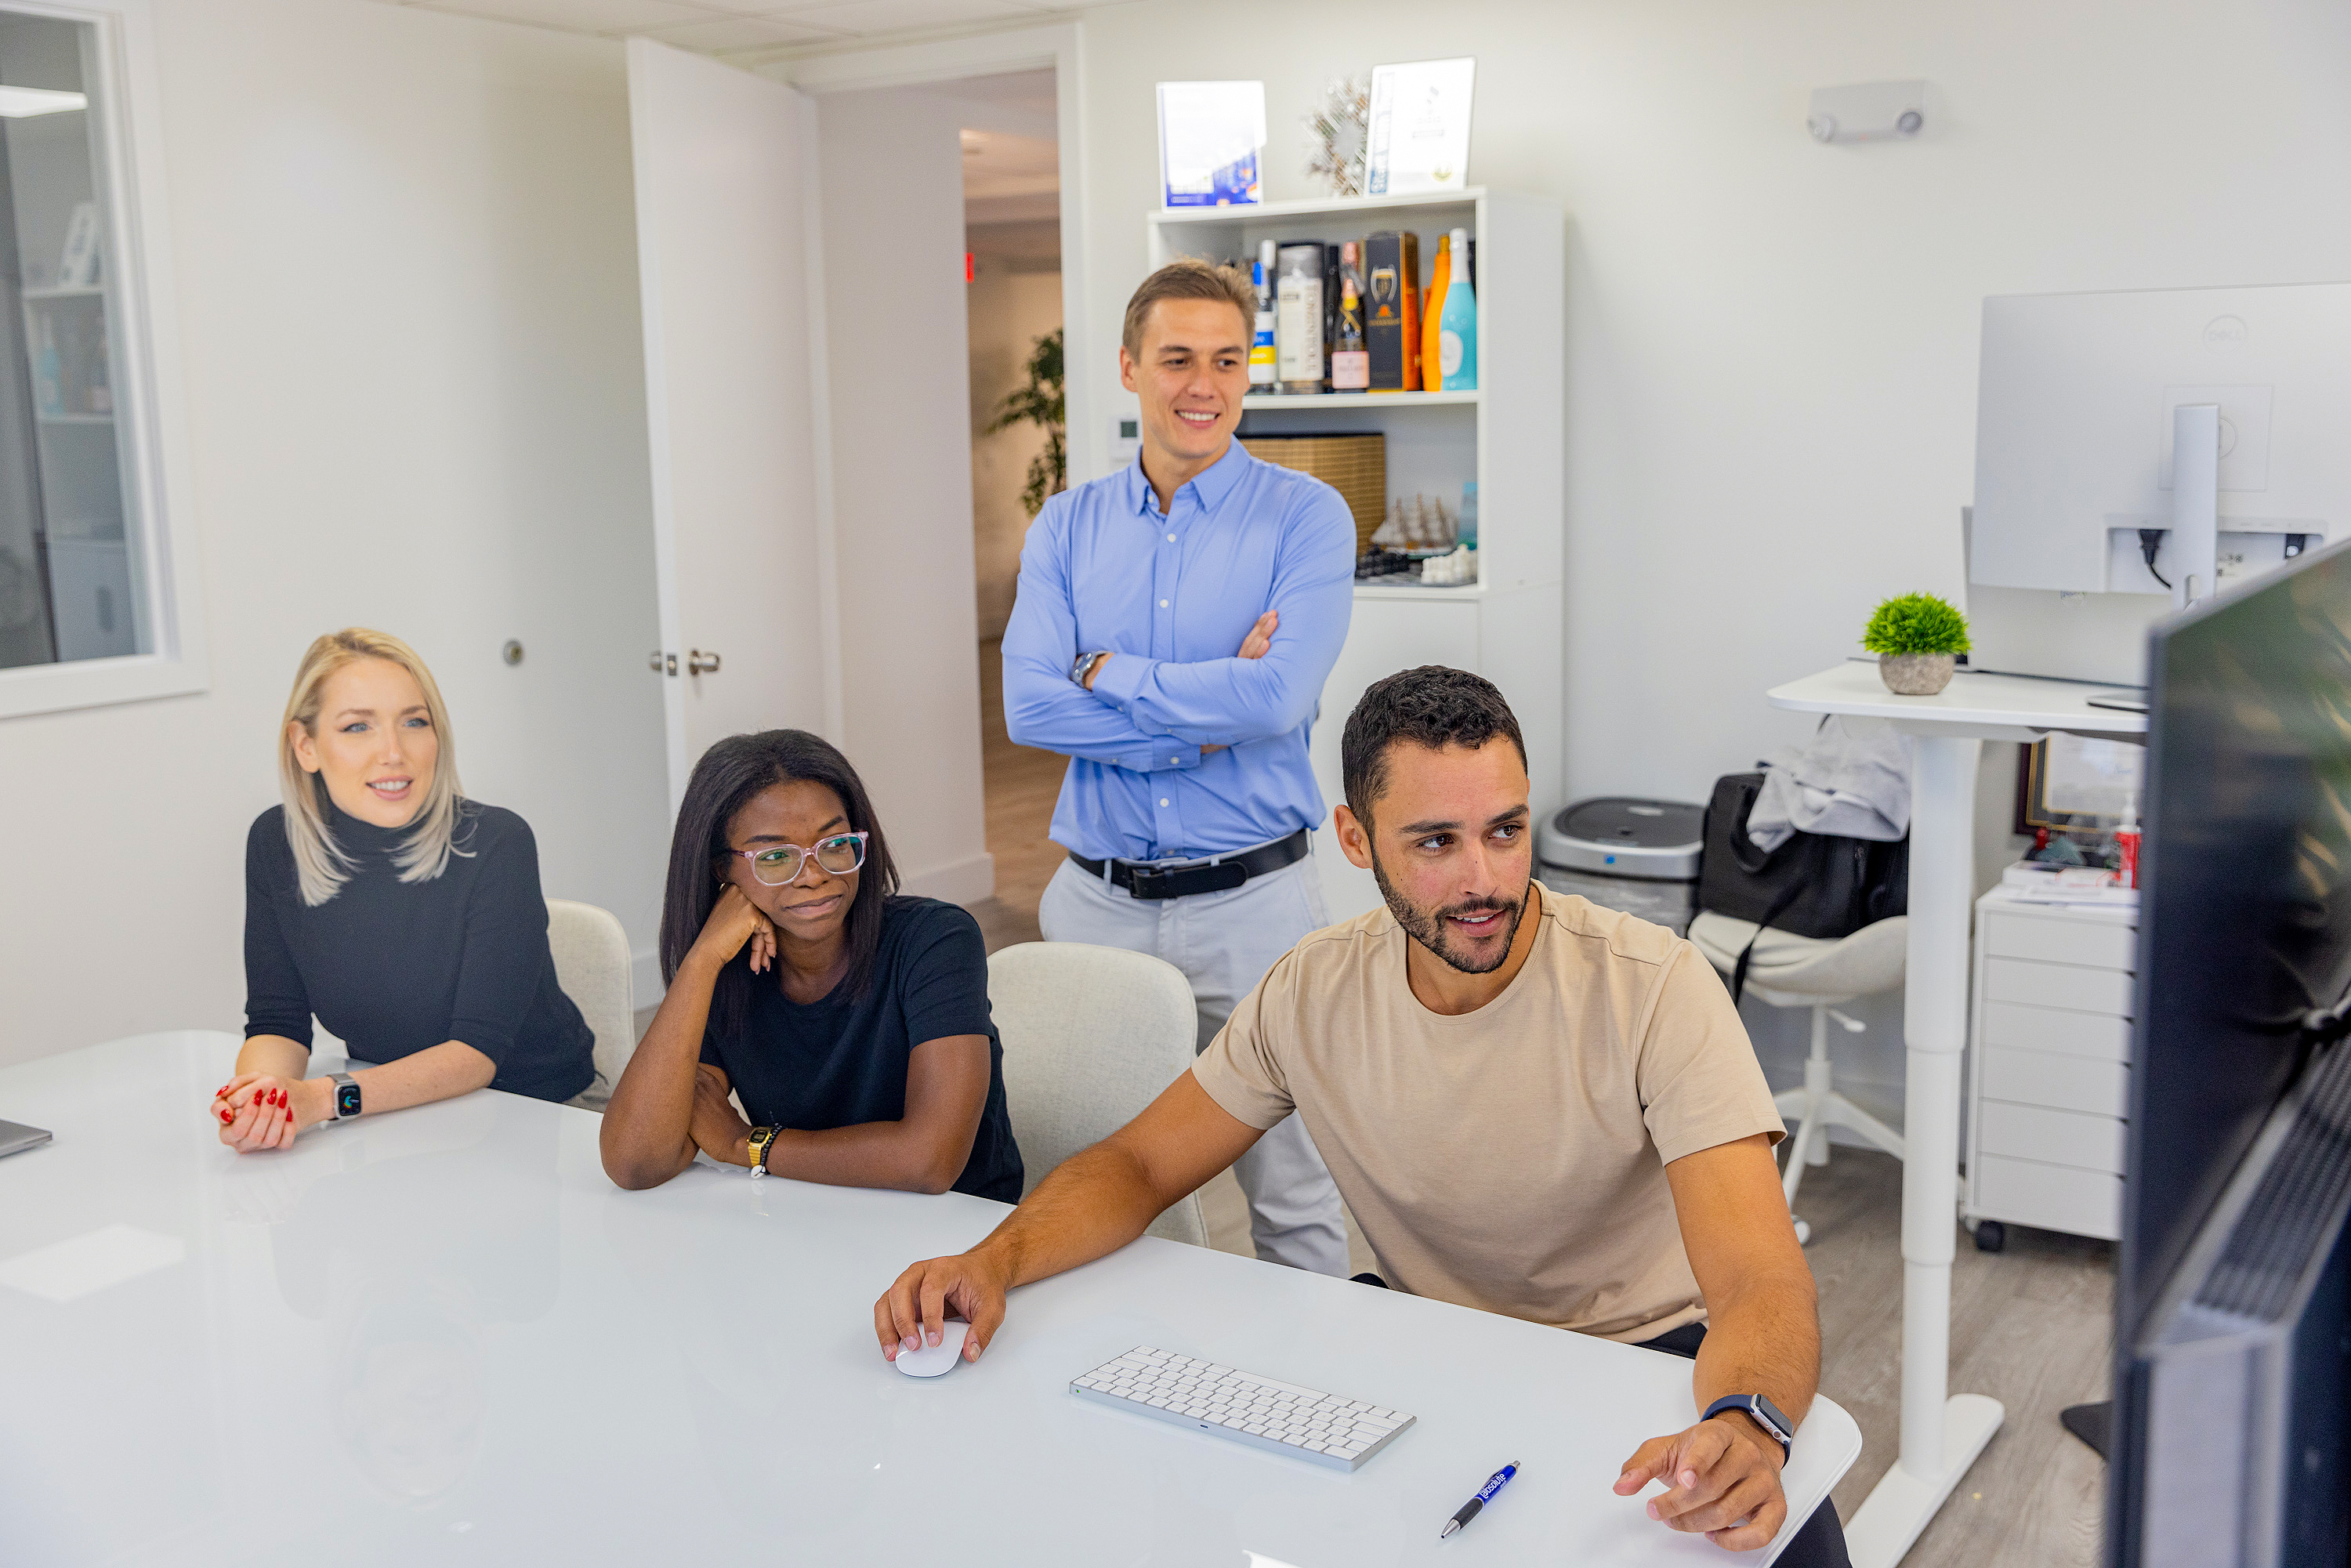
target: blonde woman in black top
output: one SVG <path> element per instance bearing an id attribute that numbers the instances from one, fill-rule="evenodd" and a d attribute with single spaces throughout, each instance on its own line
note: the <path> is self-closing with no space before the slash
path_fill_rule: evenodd
<path id="1" fill-rule="evenodd" d="M 445 707 L 428 668 L 402 641 L 356 627 L 318 638 L 302 659 L 278 740 L 283 804 L 263 813 L 247 835 L 246 954 L 248 990 L 246 1038 L 232 1078 L 211 1103 L 222 1142 L 242 1153 L 288 1146 L 299 1130 L 339 1116 L 338 1082 L 307 1075 L 313 1014 L 344 1041 L 356 1068 L 340 1094 L 342 1113 L 376 1113 L 493 1087 L 539 1098 L 601 1106 L 590 1030 L 556 982 L 533 837 L 519 816 L 462 797 Z"/>

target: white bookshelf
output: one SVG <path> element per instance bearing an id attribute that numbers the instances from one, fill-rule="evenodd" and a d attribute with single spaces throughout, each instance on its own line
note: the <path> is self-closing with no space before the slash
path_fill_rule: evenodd
<path id="1" fill-rule="evenodd" d="M 1466 480 L 1479 483 L 1480 581 L 1458 587 L 1358 585 L 1349 639 L 1325 688 L 1311 751 L 1325 800 L 1339 801 L 1338 743 L 1344 718 L 1366 685 L 1395 670 L 1434 662 L 1476 671 L 1497 682 L 1512 705 L 1527 740 L 1536 812 L 1557 809 L 1562 786 L 1564 293 L 1564 209 L 1547 198 L 1477 188 L 1397 197 L 1276 202 L 1248 207 L 1162 210 L 1145 217 L 1150 267 L 1185 256 L 1248 262 L 1263 241 L 1333 244 L 1388 229 L 1418 235 L 1424 283 L 1437 245 L 1453 227 L 1466 228 L 1478 242 L 1479 390 L 1472 392 L 1255 394 L 1244 398 L 1244 433 L 1265 435 L 1380 432 L 1384 437 L 1390 497 L 1425 494 L 1457 505 Z M 1369 875 L 1345 863 L 1326 823 L 1315 848 L 1334 920 L 1374 906 L 1379 897 Z"/>
<path id="2" fill-rule="evenodd" d="M 1347 409 L 1351 410 L 1470 405 L 1479 402 L 1481 393 L 1476 391 L 1446 392 L 1337 392 L 1305 394 L 1259 393 L 1244 395 L 1244 410 Z"/>

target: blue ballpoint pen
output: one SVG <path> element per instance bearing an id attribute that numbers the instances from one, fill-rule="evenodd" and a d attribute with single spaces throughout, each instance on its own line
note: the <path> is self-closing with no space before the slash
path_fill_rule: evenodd
<path id="1" fill-rule="evenodd" d="M 1446 1539 L 1469 1523 L 1481 1511 L 1515 1476 L 1519 1469 L 1518 1462 L 1512 1461 L 1493 1474 L 1477 1494 L 1456 1513 L 1440 1532 L 1440 1540 Z"/>

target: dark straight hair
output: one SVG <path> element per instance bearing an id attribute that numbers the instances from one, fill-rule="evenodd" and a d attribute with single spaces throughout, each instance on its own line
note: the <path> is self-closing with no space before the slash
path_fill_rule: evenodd
<path id="1" fill-rule="evenodd" d="M 868 834 L 858 889 L 846 918 L 844 939 L 848 962 L 841 990 L 849 997 L 862 996 L 870 985 L 887 900 L 897 892 L 899 875 L 862 779 L 842 753 L 819 736 L 793 728 L 726 737 L 712 746 L 696 763 L 679 810 L 671 845 L 659 950 L 664 983 L 673 981 L 719 898 L 716 864 L 728 853 L 727 830 L 735 815 L 761 791 L 780 783 L 802 781 L 826 786 L 840 799 L 851 830 Z M 746 946 L 717 977 L 709 1011 L 710 1029 L 723 1039 L 738 1035 L 745 1027 L 754 979 Z"/>

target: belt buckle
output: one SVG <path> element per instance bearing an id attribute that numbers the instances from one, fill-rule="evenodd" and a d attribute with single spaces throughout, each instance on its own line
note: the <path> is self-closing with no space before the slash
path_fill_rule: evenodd
<path id="1" fill-rule="evenodd" d="M 1173 877 L 1174 868 L 1147 865 L 1134 865 L 1130 869 L 1129 890 L 1131 896 L 1143 900 L 1163 900 L 1174 895 L 1167 891 L 1165 885 Z"/>

